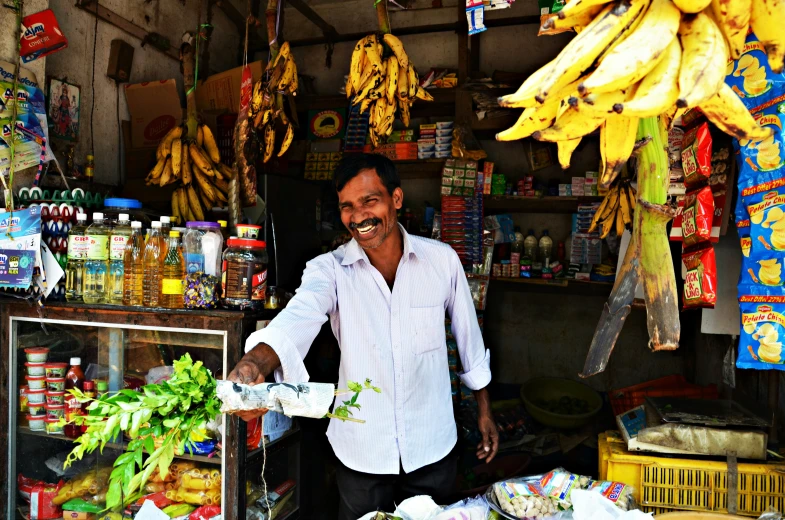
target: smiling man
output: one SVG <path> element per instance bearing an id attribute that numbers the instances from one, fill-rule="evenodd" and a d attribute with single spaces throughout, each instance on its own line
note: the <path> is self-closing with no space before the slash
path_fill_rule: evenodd
<path id="1" fill-rule="evenodd" d="M 327 434 L 340 464 L 337 477 L 340 495 L 339 520 L 355 520 L 374 509 L 393 511 L 394 503 L 415 495 L 432 495 L 437 502 L 454 488 L 458 460 L 451 453 L 458 439 L 452 405 L 444 322 L 445 312 L 450 316 L 463 370 L 461 381 L 475 392 L 479 409 L 479 429 L 483 437 L 476 456 L 489 462 L 498 450 L 498 439 L 486 387 L 490 381 L 489 354 L 484 346 L 464 272 L 455 251 L 443 243 L 409 235 L 397 221 L 397 211 L 402 207 L 403 193 L 394 164 L 381 155 L 355 154 L 346 156 L 334 172 L 341 219 L 353 237 L 349 243 L 308 262 L 295 297 L 267 327 L 250 335 L 246 343 L 246 354 L 229 375 L 230 380 L 256 385 L 273 373 L 278 381 L 301 382 L 309 380 L 303 360 L 322 325 L 328 318 L 341 350 L 338 388 L 346 388 L 347 382 L 369 379 L 383 390 L 381 394 L 366 392 L 361 397 L 362 408 L 354 416 L 367 421 L 363 424 L 331 420 Z M 240 416 L 248 421 L 262 414 L 244 413 Z"/>

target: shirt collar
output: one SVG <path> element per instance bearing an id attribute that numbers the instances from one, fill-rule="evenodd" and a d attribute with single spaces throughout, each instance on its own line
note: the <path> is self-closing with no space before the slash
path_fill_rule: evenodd
<path id="1" fill-rule="evenodd" d="M 354 238 L 346 246 L 344 257 L 340 264 L 344 266 L 350 265 L 360 260 L 364 260 L 369 263 L 367 255 Z M 403 242 L 403 260 L 407 262 L 411 255 L 418 256 L 418 252 L 416 246 L 403 226 L 398 222 L 398 226 L 402 234 Z"/>

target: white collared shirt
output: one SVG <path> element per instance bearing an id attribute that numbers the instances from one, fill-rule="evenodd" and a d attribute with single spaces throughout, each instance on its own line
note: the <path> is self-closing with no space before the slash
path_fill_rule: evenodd
<path id="1" fill-rule="evenodd" d="M 380 395 L 366 390 L 357 398 L 362 410 L 353 410 L 354 418 L 366 420 L 364 424 L 331 420 L 327 435 L 338 458 L 349 468 L 370 474 L 398 474 L 400 464 L 407 473 L 442 459 L 449 453 L 457 441 L 452 402 L 444 323 L 445 311 L 449 313 L 464 373 L 460 374 L 461 381 L 472 390 L 483 389 L 491 380 L 489 352 L 485 349 L 468 284 L 458 257 L 451 247 L 440 242 L 409 235 L 402 229 L 404 248 L 392 292 L 380 273 L 371 264 L 364 250 L 353 240 L 332 252 L 318 256 L 306 265 L 301 285 L 285 309 L 265 328 L 250 335 L 246 343 L 246 352 L 260 343 L 267 343 L 278 355 L 282 365 L 275 375 L 277 381 L 304 382 L 310 378 L 302 361 L 328 316 L 341 350 L 338 388 L 345 389 L 348 381 L 363 382 L 367 378 L 383 391 Z M 348 396 L 339 396 L 336 401 L 345 400 Z"/>

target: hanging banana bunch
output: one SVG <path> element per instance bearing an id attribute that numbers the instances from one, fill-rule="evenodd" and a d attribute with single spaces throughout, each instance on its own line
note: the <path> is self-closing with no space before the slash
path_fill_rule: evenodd
<path id="1" fill-rule="evenodd" d="M 635 205 L 636 192 L 631 185 L 629 179 L 619 177 L 611 187 L 595 213 L 589 231 L 590 233 L 600 229 L 600 238 L 606 238 L 613 230 L 619 238 L 627 230 L 631 230 Z"/>
<path id="2" fill-rule="evenodd" d="M 346 85 L 347 98 L 353 98 L 352 104 L 361 106 L 361 114 L 370 111 L 370 137 L 374 148 L 380 144 L 380 140 L 390 135 L 392 131 L 396 110 L 405 126 L 409 127 L 410 109 L 416 98 L 426 101 L 433 101 L 432 96 L 419 85 L 419 80 L 413 64 L 411 64 L 400 40 L 392 34 L 385 34 L 380 38 L 374 33 L 363 38 L 356 44 L 351 60 L 350 69 Z"/>
<path id="3" fill-rule="evenodd" d="M 254 84 L 248 116 L 260 140 L 264 164 L 273 156 L 276 137 L 276 125 L 280 122 L 280 127 L 285 128 L 282 141 L 277 156 L 282 156 L 288 149 L 293 141 L 294 133 L 294 127 L 287 117 L 284 109 L 283 96 L 288 95 L 296 96 L 298 85 L 297 67 L 288 42 L 284 42 L 280 47 L 275 59 L 269 63 L 262 77 Z"/>
<path id="4" fill-rule="evenodd" d="M 785 2 L 778 0 L 618 0 L 569 0 L 560 12 L 544 22 L 543 28 L 574 28 L 579 32 L 555 59 L 530 76 L 515 93 L 498 99 L 501 106 L 526 109 L 513 127 L 497 134 L 497 140 L 505 141 L 529 137 L 558 144 L 561 164 L 568 164 L 576 140 L 600 128 L 603 168 L 599 185 L 605 189 L 611 186 L 632 152 L 640 118 L 663 115 L 671 121 L 676 113 L 697 107 L 719 128 L 738 139 L 762 140 L 770 136 L 772 130 L 758 125 L 738 97 L 724 81 L 729 58 L 737 59 L 744 48 L 746 35 L 750 26 L 766 49 L 770 66 L 775 72 L 782 71 L 785 54 L 785 33 L 778 26 L 785 17 Z"/>
<path id="5" fill-rule="evenodd" d="M 159 144 L 156 152 L 157 162 L 146 178 L 146 185 L 165 186 L 179 181 L 182 185 L 173 192 L 171 200 L 172 216 L 179 218 L 181 222 L 187 221 L 204 220 L 206 211 L 214 207 L 224 207 L 228 200 L 228 181 L 233 177 L 233 170 L 222 163 L 219 150 L 214 135 L 207 125 L 199 124 L 197 140 L 189 140 L 184 130 L 184 125 L 178 126 L 169 131 Z"/>

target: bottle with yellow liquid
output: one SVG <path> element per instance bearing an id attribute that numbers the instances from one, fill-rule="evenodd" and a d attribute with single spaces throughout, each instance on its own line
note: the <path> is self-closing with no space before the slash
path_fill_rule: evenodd
<path id="1" fill-rule="evenodd" d="M 145 251 L 144 236 L 142 234 L 142 223 L 134 220 L 131 224 L 132 235 L 128 238 L 124 252 L 123 259 L 124 272 L 123 293 L 122 304 L 128 306 L 143 306 L 144 253 Z"/>
<path id="2" fill-rule="evenodd" d="M 173 309 L 177 309 L 184 308 L 184 288 L 185 264 L 180 243 L 180 231 L 170 231 L 168 245 L 167 254 L 163 266 L 161 307 Z"/>
<path id="3" fill-rule="evenodd" d="M 128 240 L 132 233 L 132 229 L 130 226 L 130 219 L 128 214 L 123 213 L 119 215 L 117 223 L 111 231 L 109 243 L 109 267 L 108 276 L 107 303 L 118 305 L 122 304 L 124 288 L 124 256 L 125 250 Z"/>
<path id="4" fill-rule="evenodd" d="M 164 240 L 161 234 L 161 221 L 154 221 L 145 247 L 144 258 L 143 303 L 145 307 L 160 307 L 162 272 L 162 259 L 161 255 L 165 248 Z"/>

